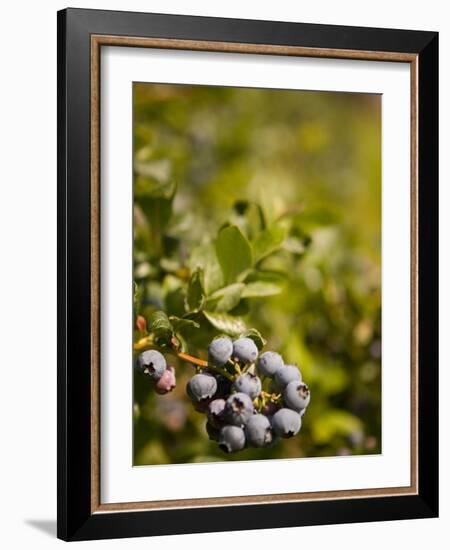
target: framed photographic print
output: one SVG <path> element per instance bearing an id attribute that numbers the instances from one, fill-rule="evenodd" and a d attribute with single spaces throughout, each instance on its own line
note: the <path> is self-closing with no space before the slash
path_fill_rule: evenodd
<path id="1" fill-rule="evenodd" d="M 350 27 L 74 9 L 58 12 L 58 331 L 58 537 L 74 540 L 432 517 L 438 514 L 437 206 L 438 194 L 438 35 L 433 32 Z"/>

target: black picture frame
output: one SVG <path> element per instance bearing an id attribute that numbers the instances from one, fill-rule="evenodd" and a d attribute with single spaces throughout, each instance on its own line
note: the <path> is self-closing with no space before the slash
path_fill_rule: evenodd
<path id="1" fill-rule="evenodd" d="M 58 537 L 65 540 L 79 540 L 266 528 L 435 517 L 438 513 L 438 33 L 430 32 L 184 16 L 78 9 L 68 9 L 58 12 L 58 380 Z M 91 35 L 125 36 L 327 49 L 359 52 L 395 52 L 417 55 L 418 102 L 417 107 L 418 149 L 417 160 L 418 182 L 418 381 L 418 490 L 416 495 L 405 495 L 255 504 L 246 505 L 246 514 L 240 513 L 241 507 L 232 505 L 97 513 L 92 511 L 92 491 L 93 477 L 90 433 L 92 429 L 91 400 L 92 383 L 91 374 L 92 345 L 91 332 L 91 214 Z"/>

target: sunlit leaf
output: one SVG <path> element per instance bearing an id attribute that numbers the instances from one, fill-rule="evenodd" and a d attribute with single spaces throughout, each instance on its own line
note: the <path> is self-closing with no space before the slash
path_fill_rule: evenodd
<path id="1" fill-rule="evenodd" d="M 234 226 L 229 226 L 220 231 L 216 244 L 216 250 L 218 259 L 226 282 L 231 283 L 237 280 L 238 276 L 252 267 L 253 263 L 253 252 L 249 242 L 238 227 Z"/>
<path id="2" fill-rule="evenodd" d="M 287 230 L 282 225 L 272 225 L 259 233 L 253 242 L 253 247 L 256 261 L 259 261 L 275 251 L 280 247 L 287 235 Z"/>
<path id="3" fill-rule="evenodd" d="M 246 285 L 242 283 L 236 283 L 220 289 L 219 289 L 209 296 L 205 305 L 206 309 L 218 312 L 228 312 L 239 304 L 243 291 Z"/>
<path id="4" fill-rule="evenodd" d="M 282 291 L 281 287 L 275 284 L 261 281 L 257 281 L 246 284 L 242 292 L 242 298 L 263 297 L 272 296 L 278 294 Z"/>
<path id="5" fill-rule="evenodd" d="M 227 334 L 231 336 L 237 336 L 245 331 L 246 327 L 244 321 L 238 317 L 234 317 L 230 315 L 224 313 L 220 313 L 210 312 L 204 311 L 203 313 L 208 321 L 219 331 L 223 333 Z"/>
<path id="6" fill-rule="evenodd" d="M 224 285 L 224 278 L 218 260 L 215 247 L 211 242 L 194 248 L 189 259 L 189 265 L 192 272 L 200 268 L 203 270 L 203 282 L 206 295 L 210 294 Z"/>
<path id="7" fill-rule="evenodd" d="M 277 285 L 282 285 L 288 278 L 288 274 L 284 271 L 280 271 L 270 270 L 264 269 L 250 272 L 246 279 L 246 283 L 255 282 L 264 282 L 271 283 Z"/>

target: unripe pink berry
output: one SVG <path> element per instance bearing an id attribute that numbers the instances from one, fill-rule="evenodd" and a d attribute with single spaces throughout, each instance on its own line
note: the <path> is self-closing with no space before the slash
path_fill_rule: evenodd
<path id="1" fill-rule="evenodd" d="M 155 390 L 157 393 L 162 395 L 171 392 L 176 386 L 176 382 L 175 369 L 169 365 L 159 379 L 155 384 Z"/>
<path id="2" fill-rule="evenodd" d="M 146 320 L 143 316 L 139 315 L 138 315 L 136 319 L 136 325 L 137 329 L 141 332 L 145 332 L 147 329 L 147 325 Z"/>

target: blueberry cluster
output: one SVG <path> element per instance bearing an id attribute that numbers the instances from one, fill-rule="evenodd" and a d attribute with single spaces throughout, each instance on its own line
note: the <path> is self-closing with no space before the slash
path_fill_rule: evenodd
<path id="1" fill-rule="evenodd" d="M 210 439 L 218 442 L 219 448 L 228 453 L 240 451 L 247 446 L 258 447 L 269 447 L 281 438 L 289 438 L 296 435 L 300 430 L 303 416 L 310 401 L 310 392 L 308 387 L 303 381 L 299 369 L 292 365 L 285 365 L 282 356 L 275 352 L 269 351 L 260 354 L 255 343 L 251 338 L 243 337 L 233 341 L 227 337 L 220 337 L 213 340 L 208 347 L 208 365 L 203 367 L 189 380 L 186 390 L 196 410 L 207 416 L 206 430 Z M 144 351 L 139 357 L 138 362 L 141 371 L 155 380 L 155 389 L 160 393 L 171 391 L 175 385 L 175 377 L 173 368 L 167 366 L 164 356 L 156 350 Z"/>

